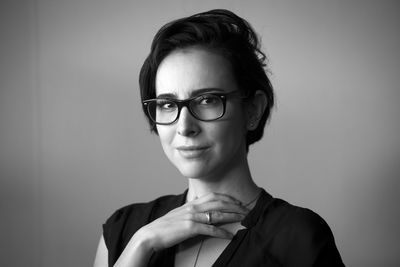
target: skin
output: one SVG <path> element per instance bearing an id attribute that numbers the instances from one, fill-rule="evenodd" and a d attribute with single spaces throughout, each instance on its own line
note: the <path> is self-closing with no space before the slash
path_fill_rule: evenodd
<path id="1" fill-rule="evenodd" d="M 226 114 L 219 120 L 208 122 L 199 121 L 192 116 L 186 108 L 182 108 L 179 120 L 171 125 L 157 125 L 160 141 L 166 155 L 169 159 L 185 177 L 193 179 L 200 179 L 204 181 L 219 182 L 224 178 L 220 174 L 226 174 L 231 167 L 242 164 L 246 157 L 245 148 L 245 135 L 247 131 L 245 121 L 245 117 L 240 98 L 230 98 L 227 102 Z M 156 75 L 156 91 L 157 97 L 164 95 L 171 95 L 178 99 L 186 99 L 203 91 L 210 92 L 222 92 L 227 93 L 238 89 L 229 68 L 224 59 L 219 56 L 203 50 L 182 50 L 171 53 L 161 64 Z M 185 146 L 208 147 L 197 157 L 186 157 L 178 147 Z"/>
<path id="2" fill-rule="evenodd" d="M 199 121 L 193 117 L 185 106 L 181 111 L 179 119 L 172 125 L 157 125 L 160 142 L 167 157 L 188 180 L 189 186 L 186 204 L 171 211 L 164 216 L 144 226 L 136 232 L 119 258 L 115 266 L 146 266 L 151 255 L 155 251 L 167 248 L 199 235 L 203 235 L 218 238 L 231 239 L 234 233 L 227 231 L 221 224 L 239 223 L 250 210 L 241 204 L 247 203 L 258 194 L 259 189 L 253 181 L 249 170 L 245 145 L 245 136 L 247 131 L 256 127 L 266 105 L 266 96 L 260 92 L 256 92 L 257 97 L 244 102 L 239 98 L 227 98 L 226 114 L 221 119 L 210 122 Z M 156 78 L 156 93 L 158 98 L 166 95 L 178 99 L 187 99 L 205 90 L 211 92 L 223 92 L 227 93 L 239 89 L 233 76 L 229 62 L 224 58 L 216 53 L 199 47 L 193 47 L 188 49 L 172 51 L 160 64 Z M 107 249 L 101 237 L 95 262 L 95 266 L 107 266 Z M 205 215 L 206 211 L 212 211 L 213 224 L 209 225 Z"/>

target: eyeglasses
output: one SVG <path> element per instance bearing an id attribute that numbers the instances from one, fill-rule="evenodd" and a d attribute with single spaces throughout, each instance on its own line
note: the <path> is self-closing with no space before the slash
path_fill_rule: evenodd
<path id="1" fill-rule="evenodd" d="M 226 100 L 228 96 L 235 96 L 235 93 L 238 97 L 247 98 L 240 95 L 239 89 L 228 93 L 207 93 L 184 100 L 171 99 L 167 98 L 160 98 L 145 100 L 141 103 L 146 107 L 147 113 L 150 119 L 157 124 L 164 125 L 173 124 L 179 117 L 182 108 L 187 107 L 191 115 L 195 118 L 201 121 L 214 121 L 224 116 L 226 108 Z"/>

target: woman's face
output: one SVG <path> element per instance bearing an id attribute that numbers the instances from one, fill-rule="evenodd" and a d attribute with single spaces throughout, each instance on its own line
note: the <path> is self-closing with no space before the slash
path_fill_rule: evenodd
<path id="1" fill-rule="evenodd" d="M 245 162 L 246 158 L 245 140 L 246 128 L 244 105 L 239 97 L 228 97 L 226 103 L 226 111 L 224 116 L 218 120 L 206 122 L 198 120 L 191 115 L 186 107 L 183 107 L 177 121 L 170 125 L 157 125 L 157 129 L 163 149 L 169 159 L 186 178 L 201 178 L 208 179 L 214 177 L 221 177 L 235 167 Z M 228 93 L 239 89 L 233 76 L 229 62 L 218 54 L 198 48 L 187 49 L 174 51 L 161 62 L 156 75 L 156 94 L 159 99 L 164 96 L 181 100 L 189 98 L 207 92 L 217 92 Z"/>

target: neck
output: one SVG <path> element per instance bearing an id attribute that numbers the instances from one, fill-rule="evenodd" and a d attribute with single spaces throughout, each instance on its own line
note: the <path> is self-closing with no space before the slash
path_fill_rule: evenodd
<path id="1" fill-rule="evenodd" d="M 242 203 L 246 203 L 252 200 L 259 191 L 259 187 L 255 184 L 251 176 L 251 175 L 247 161 L 246 159 L 243 164 L 239 164 L 229 170 L 228 172 L 216 175 L 219 177 L 208 177 L 207 179 L 197 178 L 189 178 L 189 183 L 188 190 L 187 201 L 190 201 L 208 194 L 211 193 L 220 193 L 229 195 L 242 202 Z"/>

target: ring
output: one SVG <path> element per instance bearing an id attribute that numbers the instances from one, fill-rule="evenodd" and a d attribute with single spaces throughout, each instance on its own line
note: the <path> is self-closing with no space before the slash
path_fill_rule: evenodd
<path id="1" fill-rule="evenodd" d="M 207 218 L 207 224 L 211 224 L 212 222 L 211 212 L 205 212 L 205 214 Z"/>

